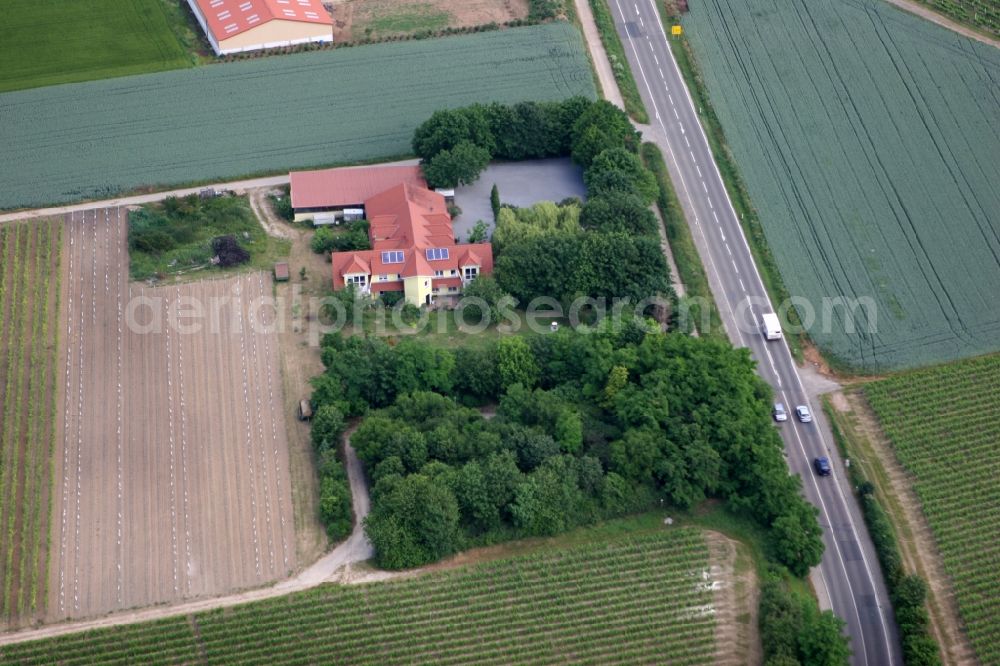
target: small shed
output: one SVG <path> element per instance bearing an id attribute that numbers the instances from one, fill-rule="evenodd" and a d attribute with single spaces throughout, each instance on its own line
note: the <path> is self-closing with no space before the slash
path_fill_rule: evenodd
<path id="1" fill-rule="evenodd" d="M 310 401 L 306 399 L 302 399 L 299 404 L 298 415 L 298 419 L 302 421 L 307 421 L 311 419 L 313 415 L 312 407 Z"/>
<path id="2" fill-rule="evenodd" d="M 288 281 L 290 276 L 289 269 L 289 264 L 286 262 L 277 262 L 274 266 L 274 280 L 277 282 L 284 282 Z"/>

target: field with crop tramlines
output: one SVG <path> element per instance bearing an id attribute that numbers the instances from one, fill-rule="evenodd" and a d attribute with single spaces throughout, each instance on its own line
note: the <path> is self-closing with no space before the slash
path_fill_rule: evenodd
<path id="1" fill-rule="evenodd" d="M 42 220 L 30 223 L 0 225 L 0 573 L 0 626 L 14 626 L 43 612 L 45 607 L 48 548 L 51 462 L 55 423 L 54 415 L 57 386 L 55 375 L 59 304 L 59 264 L 62 227 L 60 221 Z"/>
<path id="2" fill-rule="evenodd" d="M 296 566 L 287 443 L 274 311 L 266 306 L 272 283 L 261 271 L 220 279 L 153 287 L 128 281 L 127 208 L 115 207 L 66 214 L 59 376 L 58 428 L 55 443 L 53 520 L 47 620 L 74 619 L 259 586 L 288 575 Z M 189 304 L 207 314 L 180 324 L 181 313 Z"/>
<path id="3" fill-rule="evenodd" d="M 997 445 L 1000 440 L 1000 356 L 994 355 L 904 374 L 867 385 L 865 392 L 904 468 L 913 475 L 915 489 L 942 556 L 944 567 L 954 584 L 960 615 L 973 645 L 982 663 L 1000 663 L 1000 554 L 1000 484 L 1000 460 L 997 456 Z"/>
<path id="4" fill-rule="evenodd" d="M 707 0 L 693 4 L 684 24 L 712 100 L 789 294 L 810 304 L 798 305 L 813 340 L 830 356 L 865 373 L 907 368 L 1000 350 L 1000 150 L 1000 50 L 963 37 L 878 0 L 830 2 L 755 0 Z M 851 317 L 837 299 L 859 306 Z"/>
<path id="5" fill-rule="evenodd" d="M 704 533 L 683 529 L 585 544 L 396 581 L 349 586 L 330 585 L 275 599 L 161 622 L 121 627 L 0 648 L 0 663 L 21 664 L 55 661 L 65 665 L 114 663 L 125 660 L 147 664 L 191 662 L 256 664 L 313 663 L 366 664 L 436 663 L 633 663 L 710 664 L 714 653 L 713 587 Z"/>
<path id="6" fill-rule="evenodd" d="M 576 95 L 595 96 L 594 84 L 581 36 L 571 23 L 557 23 L 437 39 L 397 42 L 262 58 L 201 68 L 17 92 L 0 95 L 1 132 L 6 168 L 0 171 L 0 209 L 105 197 L 130 189 L 203 180 L 229 180 L 254 173 L 277 172 L 291 168 L 363 161 L 412 153 L 410 143 L 414 129 L 437 109 L 491 101 L 557 100 Z"/>

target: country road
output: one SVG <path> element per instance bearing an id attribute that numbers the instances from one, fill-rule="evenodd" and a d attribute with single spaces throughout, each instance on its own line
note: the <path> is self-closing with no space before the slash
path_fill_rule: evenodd
<path id="1" fill-rule="evenodd" d="M 311 565 L 292 577 L 270 586 L 220 597 L 205 598 L 182 603 L 154 607 L 109 615 L 99 619 L 48 625 L 38 628 L 0 634 L 0 646 L 48 638 L 73 633 L 121 625 L 151 621 L 165 617 L 195 613 L 281 596 L 313 587 L 330 580 L 347 565 L 365 561 L 373 557 L 374 551 L 363 530 L 362 522 L 370 507 L 368 487 L 361 464 L 350 444 L 351 428 L 345 435 L 345 462 L 352 495 L 352 504 L 355 517 L 354 528 L 349 538 Z"/>
<path id="2" fill-rule="evenodd" d="M 846 622 L 855 664 L 875 666 L 901 663 L 900 645 L 886 589 L 868 533 L 847 482 L 844 467 L 819 404 L 809 397 L 785 340 L 766 342 L 758 330 L 762 313 L 777 311 L 769 299 L 741 227 L 725 188 L 691 98 L 672 52 L 654 0 L 610 0 L 612 14 L 645 105 L 652 118 L 647 140 L 653 140 L 663 152 L 708 276 L 727 334 L 734 345 L 748 347 L 758 364 L 758 372 L 773 387 L 776 398 L 791 410 L 798 405 L 809 405 L 814 417 L 813 423 L 801 423 L 793 419 L 781 425 L 790 470 L 802 477 L 804 494 L 819 510 L 826 552 L 812 577 L 821 605 L 831 609 Z M 811 462 L 821 454 L 830 458 L 834 472 L 831 477 L 816 477 Z"/>

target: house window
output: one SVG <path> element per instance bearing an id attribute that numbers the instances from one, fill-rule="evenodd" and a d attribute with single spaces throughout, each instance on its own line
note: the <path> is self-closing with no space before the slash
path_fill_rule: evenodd
<path id="1" fill-rule="evenodd" d="M 444 274 L 445 273 L 441 270 L 437 270 L 434 272 L 434 276 L 437 277 L 442 277 Z"/>
<path id="2" fill-rule="evenodd" d="M 380 275 L 379 276 L 379 281 L 387 281 L 388 279 L 388 275 L 386 274 L 382 274 Z"/>
<path id="3" fill-rule="evenodd" d="M 353 275 L 345 277 L 345 284 L 351 284 L 356 285 L 362 287 L 366 285 L 367 281 L 367 275 Z"/>
<path id="4" fill-rule="evenodd" d="M 449 248 L 429 248 L 425 251 L 425 255 L 428 261 L 441 260 L 449 259 Z"/>
<path id="5" fill-rule="evenodd" d="M 457 287 L 451 286 L 453 287 L 449 287 L 449 292 L 453 292 L 457 291 Z"/>
<path id="6" fill-rule="evenodd" d="M 453 276 L 457 274 L 457 270 L 453 269 L 451 271 L 451 275 Z"/>
<path id="7" fill-rule="evenodd" d="M 474 279 L 478 274 L 478 267 L 473 266 L 469 266 L 464 268 L 464 278 L 466 281 Z"/>
<path id="8" fill-rule="evenodd" d="M 387 264 L 398 263 L 402 263 L 404 259 L 403 251 L 394 250 L 392 251 L 383 251 L 381 254 L 382 263 Z"/>

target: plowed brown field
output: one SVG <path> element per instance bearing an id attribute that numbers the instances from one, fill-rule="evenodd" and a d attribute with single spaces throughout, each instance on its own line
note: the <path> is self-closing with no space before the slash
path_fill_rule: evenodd
<path id="1" fill-rule="evenodd" d="M 109 208 L 70 214 L 66 219 L 63 265 L 61 385 L 56 442 L 54 502 L 49 604 L 49 619 L 74 618 L 256 586 L 286 575 L 296 566 L 285 430 L 273 311 L 254 309 L 256 300 L 271 294 L 270 279 L 259 273 L 182 285 L 152 288 L 128 281 L 127 209 Z M 192 321 L 172 313 L 189 311 L 201 303 L 207 316 L 197 332 Z"/>

